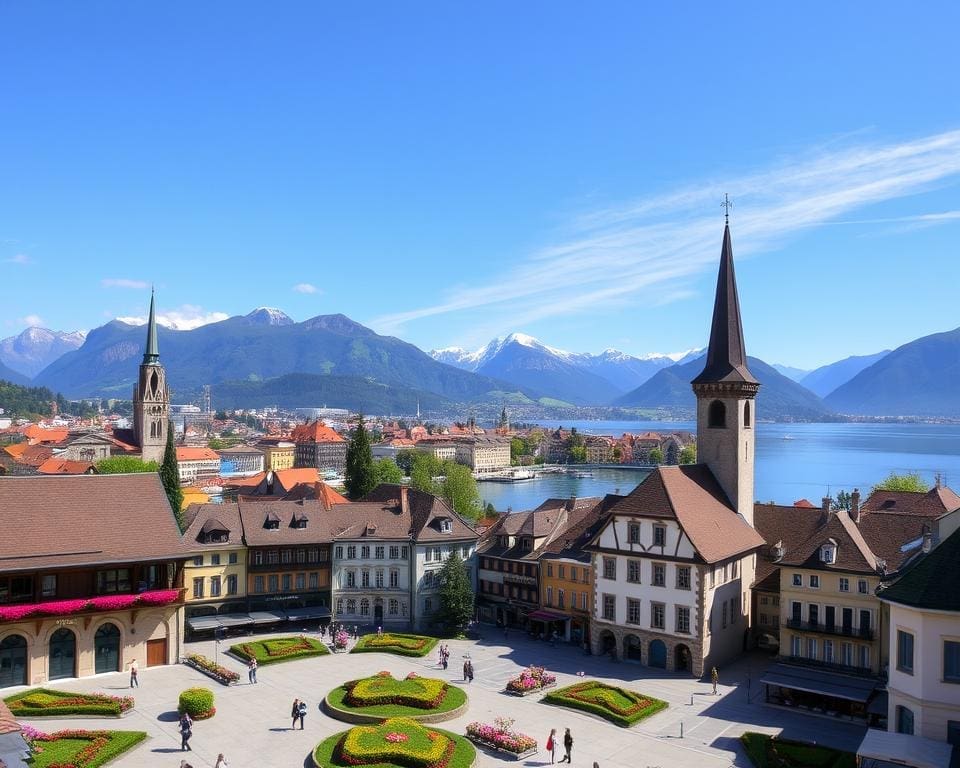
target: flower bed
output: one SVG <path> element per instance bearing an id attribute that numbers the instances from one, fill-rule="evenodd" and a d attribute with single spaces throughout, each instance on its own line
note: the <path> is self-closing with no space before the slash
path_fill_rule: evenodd
<path id="1" fill-rule="evenodd" d="M 513 730 L 513 718 L 496 718 L 493 725 L 479 722 L 472 722 L 466 726 L 466 736 L 474 742 L 507 754 L 515 759 L 523 759 L 537 752 L 537 741 L 531 737 Z"/>
<path id="2" fill-rule="evenodd" d="M 563 706 L 595 714 L 621 727 L 631 726 L 668 706 L 666 702 L 633 691 L 592 680 L 588 680 L 550 692 L 542 700 L 548 703 Z"/>
<path id="3" fill-rule="evenodd" d="M 313 751 L 313 764 L 327 768 L 352 768 L 358 766 L 376 766 L 380 768 L 471 768 L 476 758 L 476 750 L 467 739 L 447 731 L 425 727 L 417 722 L 404 718 L 391 718 L 376 726 L 358 726 L 324 739 Z"/>
<path id="4" fill-rule="evenodd" d="M 508 681 L 506 685 L 507 692 L 517 695 L 528 695 L 556 685 L 556 676 L 546 672 L 545 667 L 531 666 L 522 671 L 518 676 Z"/>
<path id="5" fill-rule="evenodd" d="M 437 639 L 432 637 L 411 634 L 393 633 L 383 633 L 382 635 L 372 634 L 366 635 L 359 639 L 351 651 L 352 653 L 373 652 L 383 652 L 412 657 L 422 657 L 429 653 L 437 643 Z"/>
<path id="6" fill-rule="evenodd" d="M 96 768 L 116 758 L 146 738 L 147 733 L 140 731 L 114 731 L 104 730 L 92 731 L 72 729 L 59 731 L 48 734 L 28 726 L 24 726 L 23 735 L 31 751 L 30 765 L 34 768 Z"/>
<path id="7" fill-rule="evenodd" d="M 334 637 L 334 652 L 343 652 L 347 650 L 349 642 L 350 636 L 345 630 L 338 630 Z"/>
<path id="8" fill-rule="evenodd" d="M 765 734 L 747 732 L 740 737 L 751 762 L 759 768 L 855 768 L 856 764 L 855 754 L 817 745 L 782 739 Z"/>
<path id="9" fill-rule="evenodd" d="M 163 606 L 177 601 L 180 596 L 180 589 L 168 589 L 143 592 L 137 594 L 104 596 L 89 598 L 53 601 L 22 605 L 0 606 L 0 621 L 16 621 L 31 616 L 59 616 L 75 614 L 90 610 L 101 611 L 123 610 L 138 606 Z"/>
<path id="10" fill-rule="evenodd" d="M 214 704 L 214 695 L 208 688 L 194 687 L 180 693 L 178 704 L 178 714 L 187 713 L 193 720 L 202 720 L 211 718 L 217 713 Z"/>
<path id="11" fill-rule="evenodd" d="M 35 717 L 81 715 L 113 716 L 118 717 L 123 713 L 133 708 L 135 701 L 131 696 L 113 696 L 101 693 L 83 694 L 40 688 L 35 688 L 8 697 L 4 700 L 16 717 Z"/>
<path id="12" fill-rule="evenodd" d="M 325 699 L 330 714 L 337 717 L 338 711 L 380 718 L 405 717 L 415 719 L 426 716 L 433 720 L 432 716 L 450 713 L 450 717 L 455 717 L 466 703 L 467 697 L 463 690 L 440 679 L 420 677 L 413 672 L 401 681 L 397 679 L 385 671 L 371 677 L 346 682 L 329 693 Z"/>
<path id="13" fill-rule="evenodd" d="M 230 652 L 245 660 L 255 658 L 260 666 L 264 665 L 329 654 L 329 650 L 325 644 L 318 640 L 301 635 L 246 642 L 231 646 Z"/>
<path id="14" fill-rule="evenodd" d="M 222 666 L 205 656 L 198 654 L 188 654 L 184 660 L 185 664 L 209 676 L 218 682 L 228 686 L 237 682 L 240 678 L 240 674 Z"/>

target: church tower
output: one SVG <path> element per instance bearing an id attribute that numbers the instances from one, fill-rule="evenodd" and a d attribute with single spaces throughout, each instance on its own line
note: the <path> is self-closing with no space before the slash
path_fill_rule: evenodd
<path id="1" fill-rule="evenodd" d="M 705 368 L 691 383 L 697 398 L 697 461 L 708 466 L 738 513 L 752 526 L 754 515 L 754 426 L 756 421 L 755 400 L 760 384 L 748 369 L 734 268 L 729 222 L 725 226 L 710 338 Z"/>
<path id="2" fill-rule="evenodd" d="M 156 319 L 153 294 L 152 292 L 147 329 L 147 338 L 146 349 L 139 370 L 138 382 L 133 394 L 134 427 L 137 444 L 140 448 L 143 461 L 151 461 L 162 462 L 166 444 L 169 425 L 169 395 L 164 369 L 159 360 Z"/>

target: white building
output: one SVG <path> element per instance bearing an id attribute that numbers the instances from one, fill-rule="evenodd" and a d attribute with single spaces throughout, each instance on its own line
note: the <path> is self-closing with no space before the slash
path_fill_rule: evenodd
<path id="1" fill-rule="evenodd" d="M 202 447 L 187 447 L 181 446 L 176 448 L 176 452 L 179 476 L 182 485 L 192 485 L 198 483 L 202 484 L 204 481 L 219 475 L 221 466 L 220 456 L 213 449 Z"/>
<path id="2" fill-rule="evenodd" d="M 496 472 L 511 466 L 510 445 L 510 439 L 506 437 L 492 436 L 474 436 L 455 439 L 455 460 L 459 463 L 468 466 L 477 474 Z"/>

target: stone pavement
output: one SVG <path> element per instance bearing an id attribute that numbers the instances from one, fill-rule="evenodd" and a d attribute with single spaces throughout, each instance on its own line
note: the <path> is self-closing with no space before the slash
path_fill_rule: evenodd
<path id="1" fill-rule="evenodd" d="M 517 729 L 534 737 L 542 747 L 551 728 L 570 728 L 574 738 L 573 765 L 590 768 L 595 760 L 603 768 L 751 766 L 739 745 L 739 735 L 748 730 L 775 733 L 855 751 L 865 728 L 764 706 L 759 684 L 751 687 L 751 701 L 747 701 L 747 676 L 757 679 L 770 657 L 747 657 L 728 669 L 722 669 L 718 696 L 712 696 L 710 684 L 646 667 L 585 655 L 578 649 L 532 641 L 515 632 L 506 640 L 499 631 L 485 627 L 481 640 L 446 641 L 452 652 L 448 671 L 439 669 L 436 651 L 423 660 L 384 654 L 340 654 L 261 667 L 257 686 L 248 684 L 244 664 L 220 652 L 220 663 L 241 673 L 241 684 L 227 688 L 183 665 L 141 669 L 135 710 L 121 720 L 86 719 L 23 721 L 47 731 L 70 727 L 146 730 L 151 738 L 110 765 L 122 768 L 178 768 L 182 756 L 175 712 L 179 691 L 194 685 L 209 687 L 216 696 L 217 716 L 195 725 L 191 753 L 185 755 L 194 768 L 214 765 L 218 752 L 224 752 L 232 768 L 294 767 L 309 766 L 309 755 L 316 742 L 350 726 L 323 715 L 318 705 L 327 692 L 345 680 L 359 678 L 385 669 L 400 677 L 413 670 L 465 686 L 471 701 L 466 714 L 439 726 L 461 734 L 468 721 L 491 722 L 496 715 L 514 717 Z M 521 698 L 502 693 L 506 681 L 528 664 L 541 664 L 557 675 L 560 687 L 577 681 L 580 676 L 616 683 L 667 701 L 670 707 L 630 729 L 622 729 L 591 715 L 540 703 L 538 695 Z M 129 693 L 127 674 L 113 673 L 80 680 L 59 681 L 50 687 L 83 692 L 102 691 L 117 695 Z M 289 709 L 294 698 L 305 699 L 311 706 L 304 731 L 290 729 Z M 469 686 L 461 680 L 463 659 L 467 652 L 472 658 L 477 678 Z M 515 763 L 479 751 L 477 768 Z M 188 644 L 189 651 L 215 657 L 213 640 Z M 549 765 L 543 751 L 523 761 L 524 767 Z"/>

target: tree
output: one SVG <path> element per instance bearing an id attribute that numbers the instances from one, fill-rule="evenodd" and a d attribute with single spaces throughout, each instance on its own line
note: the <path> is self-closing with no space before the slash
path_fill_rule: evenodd
<path id="1" fill-rule="evenodd" d="M 923 480 L 919 472 L 899 474 L 895 472 L 891 472 L 885 480 L 875 486 L 872 490 L 903 491 L 925 493 L 931 489 Z"/>
<path id="2" fill-rule="evenodd" d="M 394 461 L 401 470 L 404 476 L 410 476 L 412 471 L 412 467 L 416 452 L 412 450 L 402 450 L 397 452 Z"/>
<path id="3" fill-rule="evenodd" d="M 668 445 L 665 457 L 666 463 L 669 465 L 675 465 L 679 464 L 679 451 L 676 442 L 671 441 Z"/>
<path id="4" fill-rule="evenodd" d="M 373 466 L 375 481 L 375 486 L 381 484 L 398 484 L 402 483 L 403 477 L 403 472 L 393 460 L 385 457 L 374 461 Z"/>
<path id="5" fill-rule="evenodd" d="M 95 467 L 100 474 L 152 473 L 159 471 L 159 466 L 156 461 L 145 462 L 141 459 L 137 457 L 127 456 L 112 456 L 96 462 Z"/>
<path id="6" fill-rule="evenodd" d="M 473 616 L 475 598 L 467 566 L 455 550 L 445 561 L 440 571 L 440 602 L 438 614 L 439 619 L 444 622 L 448 629 L 458 633 L 466 628 Z"/>
<path id="7" fill-rule="evenodd" d="M 515 464 L 519 462 L 519 457 L 526 454 L 527 450 L 527 447 L 524 441 L 518 437 L 513 437 L 510 442 L 511 463 Z"/>
<path id="8" fill-rule="evenodd" d="M 219 421 L 226 421 L 228 417 L 226 411 L 222 409 L 220 409 L 215 412 L 214 418 Z"/>
<path id="9" fill-rule="evenodd" d="M 663 451 L 658 447 L 650 450 L 648 456 L 649 463 L 653 465 L 659 465 L 663 463 L 664 458 Z"/>
<path id="10" fill-rule="evenodd" d="M 832 504 L 832 508 L 835 510 L 843 510 L 848 511 L 851 507 L 851 494 L 841 489 L 837 494 L 835 499 Z"/>
<path id="11" fill-rule="evenodd" d="M 695 464 L 697 460 L 696 444 L 686 445 L 680 452 L 679 457 L 679 463 L 682 465 L 691 464 Z"/>
<path id="12" fill-rule="evenodd" d="M 369 436 L 366 430 L 362 414 L 358 414 L 356 426 L 347 449 L 346 456 L 345 486 L 349 496 L 354 499 L 362 498 L 376 486 L 377 482 L 374 469 Z"/>
<path id="13" fill-rule="evenodd" d="M 574 445 L 569 448 L 569 459 L 571 463 L 580 464 L 586 463 L 587 459 L 587 454 L 586 447 L 582 445 Z"/>
<path id="14" fill-rule="evenodd" d="M 167 441 L 163 458 L 160 469 L 160 478 L 172 509 L 174 513 L 181 531 L 184 531 L 184 520 L 182 512 L 183 498 L 173 437 L 174 431 L 172 422 L 168 427 Z"/>
<path id="15" fill-rule="evenodd" d="M 440 495 L 440 486 L 434 479 L 443 473 L 442 463 L 432 454 L 421 452 L 414 452 L 410 472 L 410 485 L 414 488 L 431 494 Z"/>
<path id="16" fill-rule="evenodd" d="M 454 510 L 461 515 L 470 519 L 475 519 L 479 517 L 481 509 L 481 501 L 476 480 L 468 467 L 451 462 L 445 462 L 443 467 L 444 473 L 444 479 L 441 484 L 441 494 Z"/>

